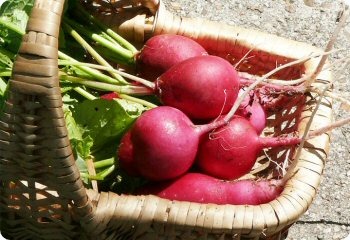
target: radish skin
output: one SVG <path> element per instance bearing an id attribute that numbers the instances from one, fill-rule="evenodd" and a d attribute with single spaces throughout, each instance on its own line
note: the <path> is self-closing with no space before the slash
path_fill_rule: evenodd
<path id="1" fill-rule="evenodd" d="M 159 77 L 156 81 L 156 91 L 161 101 L 164 105 L 171 106 L 179 109 L 185 113 L 190 119 L 212 119 L 229 112 L 237 98 L 239 90 L 239 78 L 237 73 L 233 66 L 227 61 L 219 57 L 213 56 L 202 56 L 190 58 L 176 65 L 171 68 Z"/>
<path id="2" fill-rule="evenodd" d="M 111 93 L 106 93 L 100 96 L 101 99 L 110 100 L 112 100 L 116 98 L 119 98 L 119 95 L 115 92 L 109 92 Z"/>
<path id="3" fill-rule="evenodd" d="M 235 114 L 243 117 L 247 119 L 251 124 L 259 135 L 260 135 L 266 126 L 266 121 L 267 115 L 265 110 L 261 104 L 260 104 L 258 98 L 257 100 L 255 96 L 253 91 L 252 94 L 247 95 L 243 102 L 240 105 L 240 106 Z"/>
<path id="4" fill-rule="evenodd" d="M 237 205 L 257 205 L 269 202 L 279 196 L 283 189 L 282 181 L 276 180 L 248 180 L 226 181 L 222 180 L 200 173 L 188 173 L 174 180 L 164 182 L 152 183 L 141 188 L 136 191 L 136 194 L 143 195 L 153 194 L 165 199 L 183 201 L 187 201 L 199 203 L 230 204 Z"/>
<path id="5" fill-rule="evenodd" d="M 244 117 L 249 121 L 259 135 L 261 134 L 266 126 L 266 113 L 264 109 L 260 104 L 259 102 L 255 101 L 252 102 L 252 103 L 248 105 L 243 109 L 238 109 L 236 114 Z"/>
<path id="6" fill-rule="evenodd" d="M 199 142 L 199 136 L 202 134 L 199 128 L 196 127 L 186 115 L 179 110 L 171 107 L 161 106 L 147 111 L 139 117 L 131 129 L 131 139 L 134 149 L 134 160 L 140 175 L 148 179 L 156 181 L 170 179 L 177 177 L 185 173 L 193 165 L 197 151 Z"/>
<path id="7" fill-rule="evenodd" d="M 175 108 L 167 106 L 160 106 L 145 112 L 136 120 L 130 131 L 130 140 L 134 151 L 125 156 L 127 163 L 121 163 L 127 165 L 131 162 L 136 166 L 137 171 L 132 171 L 149 180 L 156 181 L 166 180 L 175 178 L 187 172 L 194 164 L 196 157 L 198 164 L 203 171 L 211 175 L 225 179 L 233 179 L 246 173 L 251 169 L 255 162 L 258 154 L 263 147 L 270 147 L 274 145 L 282 145 L 291 144 L 289 138 L 285 139 L 281 138 L 259 138 L 255 130 L 246 119 L 238 116 L 234 116 L 227 126 L 225 121 L 231 117 L 224 116 L 215 121 L 202 125 L 194 125 L 188 117 L 181 111 Z M 210 139 L 208 133 L 212 134 L 217 134 L 217 139 Z M 299 142 L 300 138 L 296 138 L 295 143 Z M 241 139 L 237 144 L 235 138 Z M 237 147 L 239 151 L 233 152 Z M 118 157 L 123 161 L 123 156 Z M 241 122 L 245 124 L 238 124 Z"/>
<path id="8" fill-rule="evenodd" d="M 138 176 L 139 174 L 134 159 L 134 148 L 133 144 L 131 140 L 131 133 L 132 132 L 128 131 L 123 136 L 120 143 L 118 148 L 117 153 L 118 158 L 120 167 L 129 175 L 132 176 Z"/>
<path id="9" fill-rule="evenodd" d="M 136 56 L 136 62 L 138 71 L 141 77 L 153 81 L 162 74 L 170 68 L 175 65 L 183 61 L 192 57 L 199 56 L 208 55 L 207 51 L 199 44 L 190 38 L 179 35 L 171 34 L 163 34 L 154 36 L 147 40 L 145 44 L 141 50 Z"/>
<path id="10" fill-rule="evenodd" d="M 295 145 L 301 142 L 301 138 L 288 136 L 272 137 L 259 137 L 254 127 L 250 124 L 248 120 L 240 116 L 234 116 L 228 124 L 218 128 L 202 137 L 199 147 L 197 158 L 197 164 L 202 171 L 207 174 L 219 178 L 229 180 L 236 179 L 248 173 L 252 169 L 261 150 L 265 148 L 282 146 Z"/>
<path id="11" fill-rule="evenodd" d="M 167 106 L 159 106 L 143 113 L 135 122 L 130 131 L 130 138 L 133 148 L 132 157 L 138 173 L 143 177 L 149 180 L 159 181 L 176 178 L 188 171 L 193 166 L 196 157 L 200 139 L 205 133 L 220 125 L 225 123 L 225 121 L 211 123 L 203 125 L 194 125 L 190 119 L 181 111 L 175 108 Z"/>

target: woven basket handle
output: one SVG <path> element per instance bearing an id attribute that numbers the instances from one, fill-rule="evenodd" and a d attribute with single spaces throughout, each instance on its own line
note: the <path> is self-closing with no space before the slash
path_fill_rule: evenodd
<path id="1" fill-rule="evenodd" d="M 0 122 L 0 183 L 0 190 L 3 197 L 1 201 L 1 210 L 8 213 L 6 219 L 12 219 L 10 225 L 14 228 L 14 219 L 18 219 L 18 224 L 23 229 L 24 220 L 39 232 L 42 227 L 39 223 L 46 223 L 45 227 L 53 225 L 64 231 L 73 232 L 71 227 L 64 226 L 74 223 L 73 215 L 78 219 L 88 216 L 92 211 L 92 205 L 88 198 L 73 156 L 65 123 L 61 93 L 58 76 L 58 41 L 60 22 L 64 4 L 64 0 L 36 0 L 33 7 L 24 37 L 14 64 L 12 76 L 9 85 L 8 96 Z"/>
<path id="2" fill-rule="evenodd" d="M 75 162 L 70 145 L 62 108 L 62 99 L 58 76 L 58 39 L 60 26 L 61 16 L 63 10 L 64 0 L 36 0 L 27 26 L 26 33 L 22 41 L 17 58 L 14 65 L 12 81 L 10 81 L 11 91 L 15 93 L 20 93 L 28 95 L 36 102 L 41 105 L 42 109 L 31 109 L 29 110 L 43 116 L 43 120 L 38 122 L 38 127 L 43 127 L 44 132 L 38 131 L 40 139 L 46 137 L 48 141 L 43 142 L 47 148 L 48 152 L 43 156 L 45 161 L 52 157 L 52 172 L 60 179 L 61 187 L 58 191 L 63 193 L 64 196 L 72 200 L 77 208 L 81 208 L 87 205 L 87 196 L 81 180 L 79 176 L 79 170 L 75 167 Z M 59 183 L 55 182 L 54 186 Z M 48 134 L 45 136 L 40 134 Z"/>

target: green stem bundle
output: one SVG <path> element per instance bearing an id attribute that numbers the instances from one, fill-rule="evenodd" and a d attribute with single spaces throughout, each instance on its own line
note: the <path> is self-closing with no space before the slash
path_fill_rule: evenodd
<path id="1" fill-rule="evenodd" d="M 90 31 L 83 26 L 76 22 L 72 20 L 65 17 L 63 18 L 65 23 L 66 23 L 73 27 L 75 29 L 86 37 L 94 41 L 100 45 L 108 49 L 119 56 L 123 59 L 123 63 L 130 64 L 134 64 L 134 53 L 124 48 L 119 45 L 117 45 L 103 37 L 97 34 Z"/>

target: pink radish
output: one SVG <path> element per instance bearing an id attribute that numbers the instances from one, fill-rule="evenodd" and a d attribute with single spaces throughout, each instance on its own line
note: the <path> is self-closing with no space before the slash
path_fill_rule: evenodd
<path id="1" fill-rule="evenodd" d="M 197 151 L 199 140 L 201 133 L 193 124 L 187 116 L 177 109 L 165 106 L 162 106 L 149 110 L 141 115 L 134 124 L 131 130 L 131 139 L 134 150 L 134 161 L 140 174 L 144 177 L 151 180 L 163 180 L 177 177 L 185 173 L 193 164 Z"/>
<path id="2" fill-rule="evenodd" d="M 123 135 L 117 151 L 118 159 L 120 166 L 128 175 L 133 176 L 137 176 L 139 175 L 134 159 L 134 149 L 133 144 L 131 140 L 131 132 L 129 131 Z"/>
<path id="3" fill-rule="evenodd" d="M 187 201 L 201 203 L 228 204 L 239 205 L 257 205 L 269 202 L 278 197 L 283 190 L 282 181 L 276 180 L 253 180 L 225 181 L 200 173 L 188 173 L 174 180 L 156 183 L 152 183 L 137 190 L 136 194 L 141 195 L 153 194 L 165 199 L 183 201 Z"/>
<path id="4" fill-rule="evenodd" d="M 141 77 L 148 79 L 153 81 L 171 67 L 189 58 L 197 56 L 208 55 L 205 49 L 199 44 L 193 40 L 187 37 L 182 36 L 173 34 L 163 34 L 154 36 L 147 40 L 145 44 L 141 50 L 136 57 L 136 61 L 137 67 Z"/>
<path id="5" fill-rule="evenodd" d="M 133 160 L 140 175 L 147 179 L 157 181 L 171 179 L 178 177 L 190 169 L 194 162 L 196 157 L 198 166 L 206 173 L 219 178 L 231 180 L 242 176 L 250 171 L 255 162 L 260 151 L 264 148 L 293 145 L 300 143 L 302 138 L 289 136 L 269 137 L 260 137 L 250 123 L 245 118 L 238 116 L 233 116 L 234 108 L 226 115 L 221 117 L 215 121 L 202 125 L 194 125 L 186 115 L 178 109 L 167 106 L 160 106 L 147 111 L 138 118 L 131 129 L 131 141 L 133 148 Z M 321 130 L 312 132 L 307 138 L 308 139 L 329 130 L 329 128 L 322 128 Z"/>
<path id="6" fill-rule="evenodd" d="M 259 102 L 259 100 L 255 97 L 254 93 L 247 95 L 247 96 L 242 103 L 241 103 L 239 108 L 235 114 L 244 117 L 249 120 L 249 121 L 255 129 L 258 134 L 260 135 L 265 127 L 266 127 L 266 118 L 267 118 L 265 109 L 262 106 Z"/>
<path id="7" fill-rule="evenodd" d="M 264 129 L 266 126 L 266 113 L 264 109 L 258 101 L 253 101 L 252 103 L 248 105 L 244 108 L 238 109 L 236 114 L 244 117 L 248 120 L 254 128 L 258 134 L 261 134 Z"/>
<path id="8" fill-rule="evenodd" d="M 203 125 L 194 125 L 188 117 L 181 111 L 175 108 L 167 106 L 159 106 L 143 113 L 135 122 L 131 129 L 130 137 L 133 148 L 133 160 L 140 175 L 147 179 L 157 181 L 175 178 L 185 173 L 193 165 L 196 156 L 200 138 L 207 132 L 225 123 L 227 119 L 223 119 L 219 121 Z"/>
<path id="9" fill-rule="evenodd" d="M 101 90 L 118 91 L 125 94 L 155 94 L 163 104 L 177 108 L 194 120 L 206 120 L 215 118 L 222 114 L 227 113 L 232 107 L 237 98 L 239 89 L 239 78 L 237 73 L 233 66 L 226 60 L 219 57 L 206 55 L 204 56 L 193 57 L 183 61 L 173 66 L 164 73 L 154 82 L 128 75 L 133 80 L 143 84 L 143 86 L 137 86 L 133 85 L 125 86 L 117 86 L 98 82 L 90 81 L 79 82 L 88 86 Z"/>
<path id="10" fill-rule="evenodd" d="M 115 98 L 119 98 L 118 94 L 115 92 L 109 92 L 111 93 L 107 93 L 100 96 L 101 99 L 112 100 Z"/>
<path id="11" fill-rule="evenodd" d="M 221 58 L 214 56 L 203 56 L 199 57 L 194 57 L 184 61 L 174 66 L 159 77 L 156 81 L 156 90 L 159 97 L 163 104 L 177 108 L 182 111 L 192 119 L 212 119 L 228 112 L 232 107 L 238 95 L 239 87 L 239 78 L 236 71 L 229 62 Z"/>
<path id="12" fill-rule="evenodd" d="M 238 116 L 234 116 L 228 124 L 228 125 L 220 127 L 209 133 L 204 137 L 201 140 L 198 152 L 197 163 L 202 171 L 212 176 L 230 180 L 238 178 L 249 172 L 255 163 L 258 155 L 263 148 L 293 145 L 299 144 L 302 138 L 289 136 L 271 137 L 260 137 L 249 121 L 242 117 Z"/>

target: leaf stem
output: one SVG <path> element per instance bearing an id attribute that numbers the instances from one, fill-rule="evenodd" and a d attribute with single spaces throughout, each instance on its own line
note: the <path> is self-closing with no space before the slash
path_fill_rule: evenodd
<path id="1" fill-rule="evenodd" d="M 115 167 L 116 166 L 112 165 L 111 166 L 103 171 L 100 172 L 95 176 L 101 179 L 104 179 L 105 178 L 114 171 Z"/>
<path id="2" fill-rule="evenodd" d="M 156 107 L 158 106 L 154 104 L 139 98 L 137 98 L 124 94 L 119 94 L 119 97 L 126 100 L 136 103 L 138 103 L 151 109 Z"/>
<path id="3" fill-rule="evenodd" d="M 101 22 L 93 16 L 86 11 L 80 4 L 77 4 L 80 15 L 81 14 L 88 20 L 92 22 L 92 23 L 100 28 L 105 32 L 117 42 L 122 46 L 129 50 L 134 54 L 138 52 L 138 50 L 129 42 L 114 31 L 106 26 Z"/>
<path id="4" fill-rule="evenodd" d="M 69 25 L 66 23 L 64 23 L 62 24 L 64 28 L 83 48 L 85 48 L 98 63 L 104 66 L 112 68 L 112 67 L 102 56 L 98 54 L 98 52 L 94 50 L 88 42 L 86 42 L 84 38 L 82 38 L 80 34 L 76 31 Z M 118 74 L 114 72 L 110 72 L 110 73 L 114 78 L 123 83 L 127 84 L 127 82 Z"/>
<path id="5" fill-rule="evenodd" d="M 12 60 L 14 60 L 14 59 L 16 55 L 16 54 L 3 48 L 0 48 L 0 54 L 3 54 L 8 57 Z M 1 21 L 1 17 L 0 19 Z"/>
<path id="6" fill-rule="evenodd" d="M 144 79 L 133 75 L 116 69 L 112 67 L 108 67 L 95 64 L 79 62 L 77 61 L 61 61 L 60 60 L 59 65 L 74 65 L 83 66 L 95 69 L 108 71 L 113 72 L 115 72 L 126 78 L 127 78 L 136 82 L 138 82 L 147 87 L 153 89 L 155 89 L 155 83 Z"/>
<path id="7" fill-rule="evenodd" d="M 4 96 L 5 93 L 7 88 L 7 84 L 0 76 L 0 96 Z"/>
<path id="8" fill-rule="evenodd" d="M 73 27 L 82 34 L 94 41 L 107 48 L 116 54 L 117 54 L 123 57 L 123 59 L 124 63 L 131 64 L 129 63 L 134 63 L 134 55 L 131 51 L 124 48 L 119 45 L 116 45 L 111 42 L 105 38 L 95 33 L 91 32 L 85 28 L 83 26 L 72 20 L 64 17 L 64 21 Z"/>
<path id="9" fill-rule="evenodd" d="M 60 80 L 68 81 L 72 83 L 77 83 L 92 88 L 96 90 L 105 91 L 109 91 L 126 94 L 139 95 L 147 95 L 154 94 L 152 90 L 148 88 L 140 86 L 133 86 L 129 85 L 125 86 L 114 85 L 112 84 L 94 81 L 88 80 L 82 78 L 61 74 L 60 76 Z"/>
<path id="10" fill-rule="evenodd" d="M 9 71 L 6 71 L 0 72 L 0 77 L 10 77 L 12 73 L 10 69 Z"/>
<path id="11" fill-rule="evenodd" d="M 96 79 L 102 82 L 104 82 L 114 84 L 120 84 L 120 81 L 114 78 L 108 76 L 95 69 L 90 68 L 85 66 L 79 66 L 79 61 L 78 61 L 67 55 L 62 52 L 59 51 L 58 54 L 59 58 L 64 60 L 68 60 L 72 62 L 73 63 L 77 63 L 73 66 L 75 66 L 86 73 L 90 75 Z"/>
<path id="12" fill-rule="evenodd" d="M 93 100 L 98 98 L 96 97 L 82 88 L 80 87 L 74 87 L 76 88 L 72 89 L 84 97 L 89 100 Z"/>
<path id="13" fill-rule="evenodd" d="M 101 181 L 105 179 L 104 178 L 97 175 L 96 176 L 92 176 L 87 173 L 81 172 L 80 171 L 80 175 L 82 178 L 86 178 L 90 180 L 97 180 Z"/>
<path id="14" fill-rule="evenodd" d="M 15 32 L 22 36 L 26 33 L 25 32 L 17 26 L 14 24 L 10 22 L 3 20 L 5 19 L 0 18 L 0 25 L 2 25 L 6 27 L 7 29 L 11 29 L 10 30 Z"/>
<path id="15" fill-rule="evenodd" d="M 88 158 L 86 161 L 87 169 L 90 176 L 96 176 L 96 170 L 94 166 L 94 163 L 92 158 Z M 96 191 L 97 193 L 98 191 L 98 185 L 96 180 L 91 180 L 91 183 L 92 189 Z"/>
<path id="16" fill-rule="evenodd" d="M 94 164 L 95 169 L 103 168 L 108 167 L 112 165 L 114 165 L 114 158 L 112 158 L 108 159 L 99 161 L 95 161 Z"/>

